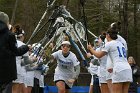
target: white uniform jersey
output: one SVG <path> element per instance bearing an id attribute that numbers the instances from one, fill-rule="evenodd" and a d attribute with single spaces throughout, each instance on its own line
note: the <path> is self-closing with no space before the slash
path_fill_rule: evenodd
<path id="1" fill-rule="evenodd" d="M 25 78 L 26 72 L 25 68 L 21 66 L 22 56 L 17 56 L 16 59 L 17 73 L 17 79 L 14 81 L 12 82 L 19 83 L 24 83 L 25 81 L 24 82 Z M 24 45 L 26 44 L 21 41 L 17 40 L 17 47 L 19 47 L 23 45 Z M 28 52 L 23 55 L 24 56 L 28 56 Z"/>
<path id="2" fill-rule="evenodd" d="M 67 84 L 67 80 L 70 79 L 74 78 L 75 77 L 75 73 L 74 66 L 76 66 L 80 64 L 80 63 L 77 58 L 75 54 L 71 52 L 69 54 L 67 57 L 64 57 L 62 53 L 62 50 L 59 50 L 55 52 L 51 55 L 57 60 L 57 66 L 55 70 L 54 79 L 54 81 L 60 80 L 64 80 Z M 69 85 L 70 87 L 72 86 L 70 85 Z"/>
<path id="3" fill-rule="evenodd" d="M 131 69 L 130 65 L 128 64 L 126 54 L 126 50 L 124 46 L 121 42 L 114 40 L 111 41 L 106 43 L 104 48 L 101 50 L 107 52 L 110 57 L 114 67 L 113 68 L 113 72 L 114 70 L 118 72 L 119 72 L 123 70 L 130 69 Z"/>
<path id="4" fill-rule="evenodd" d="M 99 62 L 98 58 L 93 55 L 94 59 L 91 59 L 91 63 L 90 61 L 89 66 L 87 69 L 88 71 L 91 75 L 92 76 L 91 79 L 90 85 L 93 85 L 94 81 L 93 75 L 97 75 L 98 77 L 100 74 L 100 66 L 96 65 L 94 65 L 94 60 L 98 60 Z M 99 47 L 96 47 L 96 51 L 98 48 Z"/>
<path id="5" fill-rule="evenodd" d="M 115 40 L 118 41 L 120 41 L 124 46 L 126 51 L 126 53 L 128 49 L 127 44 L 124 38 L 119 35 L 116 35 L 119 37 Z M 110 56 L 108 56 L 107 59 L 107 63 L 106 68 L 108 69 L 113 68 L 113 64 L 110 58 Z M 106 44 L 107 42 L 107 40 L 105 39 Z"/>
<path id="6" fill-rule="evenodd" d="M 35 70 L 34 73 L 34 77 L 38 79 L 39 81 L 39 85 L 40 87 L 44 87 L 44 75 L 42 75 L 42 71 L 38 70 Z M 38 62 L 40 63 L 43 62 L 43 59 L 39 57 L 38 58 L 39 61 Z M 33 62 L 36 64 L 39 64 L 37 62 Z"/>
<path id="7" fill-rule="evenodd" d="M 100 63 L 100 76 L 104 77 L 105 75 L 104 71 L 106 70 L 106 67 L 107 55 L 104 56 L 99 59 Z M 102 46 L 98 48 L 97 47 L 96 51 L 101 51 L 102 47 Z"/>
<path id="8" fill-rule="evenodd" d="M 107 59 L 107 55 L 104 56 L 100 58 L 99 59 L 100 64 L 99 77 L 99 83 L 107 83 L 106 80 L 106 69 Z M 104 46 L 104 43 L 103 45 L 96 49 L 96 51 L 101 51 Z"/>
<path id="9" fill-rule="evenodd" d="M 43 73 L 39 70 L 34 70 L 34 76 L 35 78 L 40 79 L 42 74 Z M 42 62 L 43 62 L 43 59 L 39 57 L 38 56 L 38 61 L 33 63 L 36 65 L 37 65 Z"/>
<path id="10" fill-rule="evenodd" d="M 127 52 L 128 49 L 127 44 L 124 38 L 119 35 L 117 35 L 118 38 L 116 40 L 121 42 L 124 46 Z"/>
<path id="11" fill-rule="evenodd" d="M 26 86 L 33 86 L 34 75 L 34 71 L 31 71 L 27 72 L 25 68 L 25 66 L 21 66 L 20 73 L 21 73 L 23 78 L 23 82 L 25 85 Z M 17 41 L 18 47 L 23 46 L 21 45 L 25 45 L 26 44 L 18 40 Z M 25 53 L 24 55 L 20 56 L 17 57 L 17 60 L 18 58 L 21 62 L 21 59 L 22 56 L 29 56 L 29 52 Z M 21 63 L 20 61 L 20 65 Z"/>
<path id="12" fill-rule="evenodd" d="M 126 50 L 128 50 L 127 43 L 123 37 L 119 35 L 117 35 L 118 39 L 117 37 L 116 41 L 120 41 L 124 46 Z M 107 43 L 107 39 L 105 37 L 105 43 Z"/>
<path id="13" fill-rule="evenodd" d="M 27 71 L 26 73 L 25 82 L 25 86 L 29 86 L 33 87 L 34 83 L 34 71 Z"/>
<path id="14" fill-rule="evenodd" d="M 21 45 L 25 45 L 26 44 L 21 41 L 17 40 L 18 47 L 23 46 Z M 24 56 L 28 56 L 30 54 L 28 52 L 23 55 Z"/>
<path id="15" fill-rule="evenodd" d="M 44 75 L 41 75 L 41 76 L 39 80 L 39 85 L 40 87 L 44 87 Z"/>
<path id="16" fill-rule="evenodd" d="M 16 59 L 17 70 L 17 74 L 21 74 L 22 73 L 21 66 L 22 56 L 17 56 Z M 23 45 L 26 45 L 21 41 L 17 40 L 17 47 L 19 47 Z"/>
<path id="17" fill-rule="evenodd" d="M 57 50 L 59 51 L 55 52 L 52 54 L 53 56 L 57 61 L 57 66 L 55 70 L 55 74 L 60 74 L 65 76 L 66 75 L 70 75 L 74 74 L 75 70 L 74 72 L 74 66 L 80 65 L 78 64 L 80 63 L 76 57 L 77 56 L 73 53 L 71 51 L 69 55 L 68 56 L 68 57 L 65 58 L 62 53 L 62 50 Z"/>
<path id="18" fill-rule="evenodd" d="M 38 79 L 39 81 L 39 86 L 42 87 L 43 87 L 43 86 L 44 82 L 43 84 L 44 80 L 44 75 L 42 75 L 42 72 L 38 70 L 35 70 L 34 73 L 34 77 Z"/>
<path id="19" fill-rule="evenodd" d="M 106 78 L 107 80 L 112 79 L 112 83 L 128 82 L 132 82 L 133 78 L 132 80 L 132 71 L 130 66 L 127 61 L 126 56 L 127 58 L 127 44 L 125 40 L 119 35 L 118 34 L 118 38 L 115 40 L 108 42 L 105 47 L 106 47 L 105 50 L 106 51 L 108 52 L 107 65 L 107 69 L 113 68 L 113 73 L 109 73 L 107 70 L 106 74 Z"/>

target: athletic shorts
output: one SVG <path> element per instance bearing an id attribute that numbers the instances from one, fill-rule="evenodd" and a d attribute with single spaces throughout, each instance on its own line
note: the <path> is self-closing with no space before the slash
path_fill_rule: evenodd
<path id="1" fill-rule="evenodd" d="M 106 72 L 106 80 L 108 80 L 112 79 L 112 74 L 114 74 L 107 71 Z"/>
<path id="2" fill-rule="evenodd" d="M 64 80 L 67 85 L 71 88 L 72 88 L 73 84 L 74 83 L 69 83 L 68 80 L 71 79 L 72 79 L 72 75 L 69 75 L 65 74 L 67 75 L 61 74 L 54 74 L 54 81 L 60 80 Z"/>
<path id="3" fill-rule="evenodd" d="M 31 71 L 27 72 L 27 73 L 25 77 L 25 84 L 26 86 L 30 86 L 33 87 L 34 83 L 34 71 Z"/>
<path id="4" fill-rule="evenodd" d="M 20 75 L 22 74 L 17 74 L 17 79 L 12 82 L 15 83 L 20 83 L 18 84 L 24 83 L 24 76 Z"/>
<path id="5" fill-rule="evenodd" d="M 99 77 L 99 83 L 107 83 L 106 78 L 106 76 L 102 77 Z"/>
<path id="6" fill-rule="evenodd" d="M 133 81 L 132 76 L 132 70 L 131 69 L 127 69 L 119 72 L 115 71 L 114 70 L 112 77 L 112 83 L 126 82 L 132 82 Z"/>
<path id="7" fill-rule="evenodd" d="M 34 83 L 34 78 L 30 77 L 26 77 L 25 84 L 27 86 L 33 87 Z"/>
<path id="8" fill-rule="evenodd" d="M 65 84 L 65 89 L 71 89 L 66 83 L 64 80 L 59 80 L 55 81 L 55 84 L 60 81 L 63 81 Z"/>

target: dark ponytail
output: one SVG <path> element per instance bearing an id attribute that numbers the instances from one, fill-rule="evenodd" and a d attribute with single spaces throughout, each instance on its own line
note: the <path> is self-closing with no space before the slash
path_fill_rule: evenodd
<path id="1" fill-rule="evenodd" d="M 104 42 L 104 41 L 106 37 L 106 33 L 103 32 L 99 37 L 99 39 L 100 37 L 103 42 Z"/>
<path id="2" fill-rule="evenodd" d="M 24 30 L 22 29 L 20 25 L 16 25 L 15 24 L 14 29 L 15 34 L 17 37 L 18 38 L 25 34 Z"/>
<path id="3" fill-rule="evenodd" d="M 116 22 L 112 23 L 107 31 L 107 32 L 113 40 L 116 40 L 118 38 L 117 35 L 119 32 L 121 28 L 121 23 L 119 22 Z"/>
<path id="4" fill-rule="evenodd" d="M 110 27 L 111 28 L 115 30 L 115 31 L 119 33 L 121 29 L 121 22 L 115 22 L 111 24 Z"/>

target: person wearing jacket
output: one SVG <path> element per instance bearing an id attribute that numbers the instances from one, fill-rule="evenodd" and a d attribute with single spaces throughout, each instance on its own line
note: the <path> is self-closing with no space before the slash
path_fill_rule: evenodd
<path id="1" fill-rule="evenodd" d="M 132 71 L 133 78 L 133 82 L 130 83 L 129 92 L 132 92 L 137 93 L 138 79 L 140 76 L 140 68 L 136 63 L 134 58 L 132 57 L 134 56 L 129 56 L 128 59 L 128 63 L 130 64 Z"/>
<path id="2" fill-rule="evenodd" d="M 17 48 L 17 44 L 16 39 L 14 33 L 11 32 L 8 27 L 9 23 L 9 18 L 7 14 L 3 12 L 0 12 L 0 93 L 9 93 L 13 90 L 10 90 L 10 92 L 7 92 L 7 91 L 11 85 L 13 80 L 15 80 L 17 77 L 16 60 L 16 56 L 20 56 L 27 52 L 29 50 L 29 46 L 25 45 L 21 46 L 22 47 Z"/>

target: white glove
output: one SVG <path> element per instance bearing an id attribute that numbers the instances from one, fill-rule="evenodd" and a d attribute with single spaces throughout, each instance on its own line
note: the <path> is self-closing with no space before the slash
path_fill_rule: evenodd
<path id="1" fill-rule="evenodd" d="M 94 65 L 92 67 L 88 67 L 88 72 L 92 75 L 93 75 L 97 74 L 98 70 L 98 66 Z"/>

